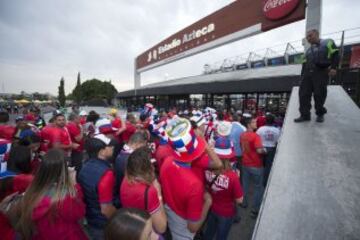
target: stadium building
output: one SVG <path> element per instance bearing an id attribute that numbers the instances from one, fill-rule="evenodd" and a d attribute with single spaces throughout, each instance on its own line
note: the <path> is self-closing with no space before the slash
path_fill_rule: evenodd
<path id="1" fill-rule="evenodd" d="M 141 86 L 136 92 L 132 90 L 121 92 L 118 95 L 121 105 L 133 108 L 143 106 L 145 102 L 150 102 L 161 108 L 165 109 L 174 106 L 184 109 L 191 106 L 196 107 L 201 107 L 210 106 L 216 108 L 233 108 L 243 110 L 254 110 L 263 109 L 267 111 L 278 112 L 284 112 L 286 108 L 292 87 L 298 85 L 300 78 L 302 57 L 303 53 L 296 50 L 291 44 L 287 44 L 285 52 L 283 56 L 275 56 L 269 57 L 269 52 L 273 51 L 269 48 L 264 56 L 260 56 L 255 53 L 249 53 L 247 58 L 240 62 L 241 57 L 237 57 L 232 59 L 225 59 L 219 64 L 206 64 L 202 75 L 186 77 L 152 84 Z M 337 78 L 332 80 L 330 84 L 341 84 L 352 97 L 355 101 L 359 102 L 359 85 L 360 77 L 359 70 L 356 64 L 356 60 L 359 56 L 360 44 L 343 44 L 339 43 L 342 54 L 342 67 L 339 71 Z"/>

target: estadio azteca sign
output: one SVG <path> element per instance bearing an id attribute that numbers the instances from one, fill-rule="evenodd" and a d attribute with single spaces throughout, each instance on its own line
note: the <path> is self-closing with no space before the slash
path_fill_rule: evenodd
<path id="1" fill-rule="evenodd" d="M 194 30 L 193 31 L 189 33 L 185 33 L 182 37 L 183 38 L 175 38 L 169 43 L 165 43 L 165 44 L 158 47 L 159 48 L 148 52 L 148 58 L 147 62 L 151 62 L 154 58 L 155 61 L 158 57 L 158 55 L 164 54 L 168 51 L 188 42 L 206 35 L 214 31 L 215 29 L 215 24 L 213 23 L 208 24 L 210 25 L 205 26 L 200 29 Z"/>
<path id="2" fill-rule="evenodd" d="M 301 0 L 265 0 L 264 3 L 263 11 L 265 15 L 268 19 L 275 20 L 280 19 L 288 15 L 293 11 L 295 10 L 300 1 Z"/>
<path id="3" fill-rule="evenodd" d="M 136 58 L 136 71 L 141 72 L 202 52 L 252 35 L 270 30 L 305 18 L 305 0 L 238 0 L 213 13 L 176 33 L 144 52 Z"/>

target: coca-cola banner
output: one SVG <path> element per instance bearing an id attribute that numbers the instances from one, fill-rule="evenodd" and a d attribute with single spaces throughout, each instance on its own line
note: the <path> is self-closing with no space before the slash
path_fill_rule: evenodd
<path id="1" fill-rule="evenodd" d="M 305 0 L 238 0 L 211 14 L 169 37 L 140 55 L 136 59 L 136 68 L 138 72 L 142 72 L 158 66 L 214 48 L 252 35 L 270 30 L 305 18 Z M 152 31 L 156 34 L 157 28 Z"/>
<path id="2" fill-rule="evenodd" d="M 351 53 L 350 68 L 360 68 L 360 46 L 353 46 L 352 49 Z"/>
<path id="3" fill-rule="evenodd" d="M 293 11 L 295 10 L 300 1 L 301 0 L 265 0 L 264 3 L 263 11 L 265 15 L 268 19 L 275 20 L 280 19 L 288 15 Z"/>

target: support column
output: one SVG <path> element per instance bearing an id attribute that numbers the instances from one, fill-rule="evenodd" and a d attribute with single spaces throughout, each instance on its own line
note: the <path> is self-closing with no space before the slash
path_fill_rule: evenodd
<path id="1" fill-rule="evenodd" d="M 137 96 L 137 91 L 141 86 L 141 77 L 140 72 L 137 71 L 136 60 L 135 58 L 134 63 L 134 95 Z"/>
<path id="2" fill-rule="evenodd" d="M 321 29 L 322 9 L 322 0 L 308 0 L 307 3 L 306 16 L 306 18 L 305 35 L 308 30 L 314 29 L 317 29 L 321 35 Z M 303 38 L 303 45 L 305 49 L 305 51 L 309 48 L 309 44 L 307 43 L 306 38 Z"/>
<path id="3" fill-rule="evenodd" d="M 313 29 L 317 29 L 320 33 L 321 32 L 321 28 L 322 8 L 322 0 L 308 0 L 307 6 L 306 17 L 306 31 Z"/>

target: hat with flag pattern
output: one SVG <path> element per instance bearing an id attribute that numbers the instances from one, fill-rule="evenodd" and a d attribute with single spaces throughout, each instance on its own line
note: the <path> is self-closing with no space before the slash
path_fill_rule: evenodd
<path id="1" fill-rule="evenodd" d="M 175 159 L 184 162 L 190 162 L 196 159 L 202 155 L 205 149 L 206 144 L 204 139 L 195 135 L 195 133 L 192 128 L 190 123 L 188 119 L 178 117 L 174 119 L 167 125 L 166 129 L 166 133 L 168 137 L 169 144 L 173 149 L 173 155 Z"/>
<path id="2" fill-rule="evenodd" d="M 215 153 L 222 159 L 230 159 L 234 157 L 235 156 L 234 149 L 233 145 L 231 141 L 228 137 L 221 137 L 223 136 L 216 138 L 214 149 Z"/>

